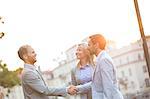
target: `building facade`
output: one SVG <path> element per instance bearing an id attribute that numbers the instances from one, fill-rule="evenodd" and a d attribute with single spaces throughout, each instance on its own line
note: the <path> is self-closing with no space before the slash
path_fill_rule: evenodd
<path id="1" fill-rule="evenodd" d="M 127 94 L 134 94 L 145 91 L 145 90 L 149 89 L 150 85 L 149 80 L 148 71 L 145 59 L 145 57 L 143 49 L 142 43 L 140 40 L 136 42 L 124 47 L 120 49 L 110 51 L 109 53 L 113 59 L 114 63 L 117 68 L 117 73 L 120 84 L 120 88 L 122 92 L 122 93 Z M 150 47 L 150 38 L 148 37 L 147 36 L 147 40 L 148 50 Z"/>

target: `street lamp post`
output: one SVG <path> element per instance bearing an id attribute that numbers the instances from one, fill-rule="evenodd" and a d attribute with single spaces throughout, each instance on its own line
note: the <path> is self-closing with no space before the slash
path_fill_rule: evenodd
<path id="1" fill-rule="evenodd" d="M 139 9 L 138 2 L 137 0 L 134 0 L 134 3 L 137 17 L 138 21 L 139 27 L 140 32 L 143 43 L 144 54 L 145 56 L 147 66 L 149 75 L 150 78 L 150 59 L 148 49 L 147 42 L 145 36 L 143 27 L 142 22 L 142 21 Z"/>

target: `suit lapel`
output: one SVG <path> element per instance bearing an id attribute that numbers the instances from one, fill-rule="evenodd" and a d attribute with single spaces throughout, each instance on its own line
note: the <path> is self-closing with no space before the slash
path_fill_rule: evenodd
<path id="1" fill-rule="evenodd" d="M 103 56 L 103 55 L 105 51 L 101 51 L 98 55 L 96 59 L 96 63 L 95 68 L 93 73 L 92 80 L 94 79 L 96 69 L 97 69 L 99 62 Z"/>
<path id="2" fill-rule="evenodd" d="M 44 84 L 46 85 L 46 84 L 41 74 L 37 69 L 36 71 L 40 77 L 42 81 L 43 79 Z"/>
<path id="3" fill-rule="evenodd" d="M 96 63 L 94 70 L 92 77 L 92 81 L 94 79 L 95 73 L 97 66 L 97 65 Z"/>

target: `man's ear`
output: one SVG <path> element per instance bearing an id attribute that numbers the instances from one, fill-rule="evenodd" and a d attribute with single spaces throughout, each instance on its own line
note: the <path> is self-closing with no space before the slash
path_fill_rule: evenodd
<path id="1" fill-rule="evenodd" d="M 95 45 L 95 48 L 99 48 L 99 43 L 95 43 L 94 47 Z"/>
<path id="2" fill-rule="evenodd" d="M 27 59 L 27 55 L 23 55 L 23 59 L 26 60 Z"/>

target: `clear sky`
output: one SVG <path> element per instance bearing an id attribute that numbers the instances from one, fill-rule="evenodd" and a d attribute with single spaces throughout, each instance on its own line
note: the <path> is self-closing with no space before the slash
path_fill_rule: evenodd
<path id="1" fill-rule="evenodd" d="M 108 39 L 113 40 L 117 42 L 118 46 L 124 46 L 137 39 L 139 39 L 140 36 L 133 0 L 0 0 L 0 14 L 4 19 L 5 23 L 4 25 L 0 24 L 0 31 L 7 32 L 4 38 L 0 40 L 0 58 L 8 65 L 9 69 L 15 69 L 19 67 L 23 67 L 23 62 L 18 58 L 17 53 L 18 48 L 23 44 L 27 44 L 32 45 L 36 52 L 38 61 L 37 64 L 41 66 L 42 70 L 52 69 L 57 66 L 53 59 L 59 56 L 63 52 L 86 37 L 90 35 L 94 32 L 101 32 Z M 149 10 L 150 8 L 150 0 L 139 0 L 139 7 L 140 7 L 145 34 L 150 34 L 150 18 Z"/>

